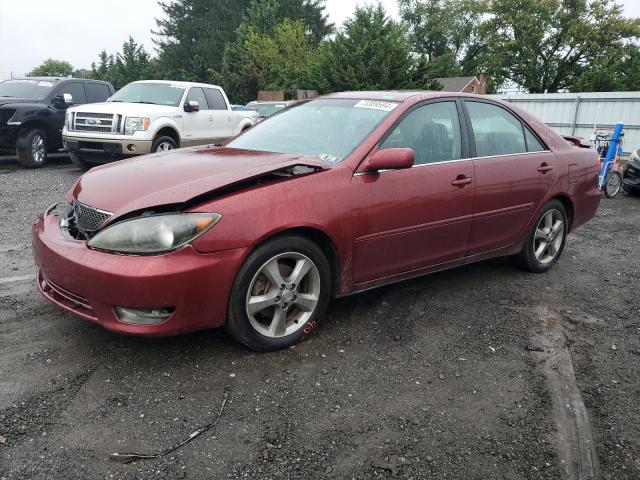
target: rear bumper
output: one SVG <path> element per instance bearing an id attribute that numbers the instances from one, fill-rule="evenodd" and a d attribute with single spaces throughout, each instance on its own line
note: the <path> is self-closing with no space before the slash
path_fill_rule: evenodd
<path id="1" fill-rule="evenodd" d="M 68 151 L 75 152 L 84 156 L 91 155 L 97 156 L 102 155 L 117 157 L 121 157 L 147 154 L 151 152 L 152 140 L 142 140 L 131 137 L 112 139 L 98 137 L 80 136 L 69 135 L 65 134 L 63 137 L 63 142 L 64 146 Z"/>
<path id="2" fill-rule="evenodd" d="M 243 258 L 244 248 L 204 255 L 189 246 L 167 254 L 147 257 L 111 254 L 87 249 L 85 242 L 72 239 L 59 229 L 58 217 L 46 214 L 39 217 L 33 227 L 32 238 L 34 258 L 38 269 L 38 288 L 46 299 L 64 309 L 115 332 L 147 336 L 165 336 L 218 327 L 224 324 L 229 293 L 237 270 Z M 160 308 L 174 308 L 173 314 L 161 323 L 152 325 L 126 323 L 119 318 L 115 310 L 116 306 L 141 309 Z"/>

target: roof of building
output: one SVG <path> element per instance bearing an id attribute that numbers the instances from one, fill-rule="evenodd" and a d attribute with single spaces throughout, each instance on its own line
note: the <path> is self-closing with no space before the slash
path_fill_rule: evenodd
<path id="1" fill-rule="evenodd" d="M 443 91 L 457 92 L 461 92 L 468 84 L 474 80 L 478 80 L 476 76 L 467 76 L 465 77 L 450 77 L 436 78 L 435 80 L 439 83 L 443 85 Z"/>

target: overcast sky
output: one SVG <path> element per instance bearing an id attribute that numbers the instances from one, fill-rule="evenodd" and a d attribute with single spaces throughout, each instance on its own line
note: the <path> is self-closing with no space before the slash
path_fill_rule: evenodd
<path id="1" fill-rule="evenodd" d="M 22 75 L 49 57 L 70 61 L 77 68 L 90 68 L 91 62 L 96 60 L 98 54 L 103 48 L 112 53 L 120 50 L 123 43 L 130 34 L 139 42 L 144 44 L 149 52 L 154 52 L 151 31 L 155 26 L 155 19 L 162 14 L 156 0 L 0 0 L 0 79 L 7 78 L 12 71 L 16 75 Z M 326 0 L 327 12 L 332 22 L 338 25 L 353 12 L 356 5 L 368 3 L 364 0 Z M 626 0 L 619 3 L 625 4 L 625 15 L 640 17 L 640 0 Z M 397 0 L 381 0 L 389 13 L 397 17 Z"/>

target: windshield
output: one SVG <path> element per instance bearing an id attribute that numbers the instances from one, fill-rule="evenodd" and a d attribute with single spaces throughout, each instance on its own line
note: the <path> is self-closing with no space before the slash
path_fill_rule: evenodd
<path id="1" fill-rule="evenodd" d="M 111 102 L 136 103 L 153 104 L 175 107 L 179 105 L 184 91 L 184 87 L 178 85 L 167 83 L 160 83 L 143 82 L 139 83 L 130 83 L 114 94 L 109 100 Z"/>
<path id="2" fill-rule="evenodd" d="M 247 105 L 245 109 L 251 111 L 256 111 L 259 117 L 267 117 L 273 115 L 276 111 L 281 110 L 285 108 L 285 104 L 281 103 L 279 104 L 251 104 Z"/>
<path id="3" fill-rule="evenodd" d="M 253 127 L 237 138 L 226 144 L 227 147 L 233 148 L 312 156 L 316 156 L 326 161 L 339 162 L 346 158 L 398 104 L 394 102 L 366 100 L 340 99 L 319 99 L 283 111 L 268 120 Z"/>
<path id="4" fill-rule="evenodd" d="M 55 82 L 43 80 L 19 79 L 21 80 L 8 80 L 0 83 L 0 97 L 21 98 L 23 99 L 36 100 L 44 99 L 50 92 L 54 85 Z"/>

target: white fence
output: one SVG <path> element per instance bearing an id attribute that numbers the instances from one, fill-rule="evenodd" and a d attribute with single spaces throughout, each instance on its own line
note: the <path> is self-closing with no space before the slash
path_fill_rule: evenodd
<path id="1" fill-rule="evenodd" d="M 624 152 L 628 153 L 640 147 L 640 92 L 590 92 L 587 93 L 527 94 L 508 94 L 491 96 L 511 103 L 527 111 L 547 124 L 560 134 L 581 137 L 589 141 L 595 124 L 598 128 L 613 128 L 618 121 L 624 123 Z"/>

